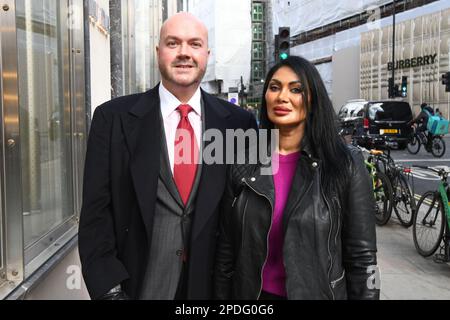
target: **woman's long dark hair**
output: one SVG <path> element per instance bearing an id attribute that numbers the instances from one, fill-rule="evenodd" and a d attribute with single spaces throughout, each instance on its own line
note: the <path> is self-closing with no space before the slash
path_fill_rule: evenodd
<path id="1" fill-rule="evenodd" d="M 300 79 L 303 89 L 303 101 L 307 113 L 304 139 L 306 138 L 313 155 L 321 160 L 322 166 L 322 175 L 321 179 L 324 190 L 328 195 L 337 194 L 343 200 L 344 190 L 349 179 L 349 169 L 351 160 L 350 153 L 347 147 L 338 135 L 338 131 L 335 112 L 322 79 L 314 65 L 304 58 L 296 56 L 291 56 L 272 67 L 267 75 L 263 91 L 262 105 L 260 115 L 260 125 L 261 129 L 273 129 L 274 125 L 268 118 L 265 96 L 270 82 L 273 76 L 281 67 L 286 66 L 293 70 Z"/>

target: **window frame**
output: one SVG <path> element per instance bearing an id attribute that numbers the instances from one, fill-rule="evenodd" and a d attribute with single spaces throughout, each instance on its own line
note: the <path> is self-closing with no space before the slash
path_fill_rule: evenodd
<path id="1" fill-rule="evenodd" d="M 262 80 L 260 79 L 264 79 L 265 72 L 264 67 L 265 67 L 263 61 L 252 61 L 251 66 L 252 82 L 258 82 Z M 257 67 L 261 67 L 260 70 L 256 70 Z"/>
<path id="2" fill-rule="evenodd" d="M 252 25 L 252 40 L 255 41 L 262 41 L 266 40 L 264 38 L 265 33 L 264 28 L 264 23 L 262 22 L 253 22 Z"/>
<path id="3" fill-rule="evenodd" d="M 252 20 L 255 22 L 263 22 L 264 20 L 265 13 L 264 10 L 264 4 L 260 2 L 254 2 L 252 5 Z"/>
<path id="4" fill-rule="evenodd" d="M 264 42 L 260 42 L 254 41 L 252 44 L 252 60 L 264 60 L 265 58 L 265 47 Z M 260 53 L 257 56 L 256 52 Z"/>

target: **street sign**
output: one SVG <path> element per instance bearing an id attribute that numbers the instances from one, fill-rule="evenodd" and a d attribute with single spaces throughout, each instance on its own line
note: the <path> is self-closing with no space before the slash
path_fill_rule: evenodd
<path id="1" fill-rule="evenodd" d="M 239 93 L 237 92 L 229 92 L 228 95 L 228 100 L 231 104 L 232 103 L 236 105 L 239 105 Z"/>

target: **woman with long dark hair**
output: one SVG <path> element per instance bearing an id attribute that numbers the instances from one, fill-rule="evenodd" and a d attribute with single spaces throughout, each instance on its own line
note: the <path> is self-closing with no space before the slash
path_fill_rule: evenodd
<path id="1" fill-rule="evenodd" d="M 280 144 L 268 159 L 260 159 L 259 164 L 234 164 L 229 168 L 227 189 L 223 199 L 214 282 L 214 291 L 216 299 L 379 299 L 379 275 L 377 271 L 374 202 L 370 180 L 359 151 L 344 144 L 338 134 L 333 107 L 321 78 L 316 68 L 304 58 L 292 56 L 274 66 L 268 73 L 264 87 L 260 121 L 261 129 L 277 129 Z M 262 174 L 262 162 L 271 164 L 272 174 Z"/>

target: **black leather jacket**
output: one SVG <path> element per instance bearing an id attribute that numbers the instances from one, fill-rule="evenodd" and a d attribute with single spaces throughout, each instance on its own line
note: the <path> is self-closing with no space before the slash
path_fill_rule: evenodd
<path id="1" fill-rule="evenodd" d="M 374 201 L 371 182 L 360 151 L 351 147 L 352 160 L 351 173 L 347 189 L 348 199 L 344 205 L 336 195 L 325 195 L 322 189 L 320 179 L 321 163 L 306 151 L 302 151 L 297 167 L 288 201 L 283 216 L 284 243 L 283 251 L 288 299 L 379 299 L 379 277 L 377 270 Z M 223 200 L 223 210 L 221 220 L 214 279 L 214 291 L 216 299 L 258 299 L 262 288 L 262 270 L 267 258 L 268 236 L 271 225 L 275 194 L 272 175 L 261 175 L 260 165 L 245 165 L 234 165 L 229 168 L 228 185 Z"/>

